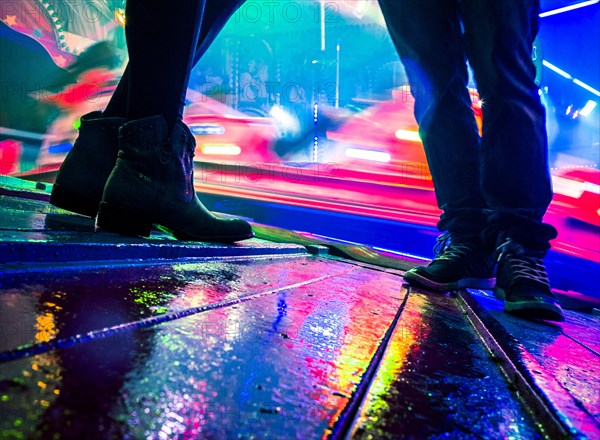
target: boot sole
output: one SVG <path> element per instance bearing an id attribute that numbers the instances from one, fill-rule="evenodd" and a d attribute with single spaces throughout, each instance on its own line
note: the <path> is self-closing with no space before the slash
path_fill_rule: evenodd
<path id="1" fill-rule="evenodd" d="M 564 317 L 562 309 L 558 304 L 549 302 L 529 301 L 514 302 L 506 301 L 505 291 L 498 288 L 494 290 L 495 296 L 504 301 L 504 312 L 523 318 L 533 319 L 534 318 L 553 321 L 564 321 Z"/>
<path id="2" fill-rule="evenodd" d="M 467 278 L 461 279 L 455 282 L 445 283 L 440 283 L 429 279 L 417 273 L 407 272 L 404 276 L 404 280 L 410 284 L 440 292 L 444 292 L 466 288 L 481 289 L 490 289 L 494 287 L 495 283 L 495 278 Z"/>
<path id="3" fill-rule="evenodd" d="M 119 233 L 119 234 L 129 236 L 136 236 L 149 237 L 152 229 L 152 222 L 139 220 L 141 218 L 151 218 L 151 214 L 147 212 L 134 211 L 130 209 L 117 206 L 103 202 L 101 201 L 96 222 L 96 226 L 100 230 Z"/>
<path id="4" fill-rule="evenodd" d="M 140 221 L 139 218 L 152 219 L 152 214 L 150 213 L 117 206 L 103 202 L 101 202 L 96 224 L 98 229 L 111 232 L 115 232 L 123 235 L 149 237 L 154 222 L 150 221 Z M 160 222 L 156 222 L 161 228 L 172 235 L 179 240 L 230 243 L 236 242 L 254 237 L 254 233 L 246 234 L 242 234 L 235 236 L 217 236 L 213 235 L 205 236 L 197 235 L 174 229 Z"/>
<path id="5" fill-rule="evenodd" d="M 253 231 L 249 234 L 242 234 L 235 236 L 217 236 L 213 235 L 209 236 L 202 236 L 191 234 L 181 230 L 174 230 L 167 227 L 161 224 L 162 229 L 165 229 L 176 238 L 179 240 L 194 241 L 212 242 L 225 243 L 232 243 L 244 240 L 255 237 Z"/>
<path id="6" fill-rule="evenodd" d="M 100 200 L 88 194 L 79 194 L 71 191 L 56 183 L 53 186 L 50 199 L 50 203 L 55 206 L 65 210 L 89 217 L 95 218 L 98 212 L 98 208 Z"/>

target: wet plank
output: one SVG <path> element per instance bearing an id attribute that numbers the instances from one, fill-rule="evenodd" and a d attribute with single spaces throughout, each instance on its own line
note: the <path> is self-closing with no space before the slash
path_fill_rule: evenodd
<path id="1" fill-rule="evenodd" d="M 333 261 L 302 259 L 292 264 L 233 264 L 203 270 L 196 265 L 176 265 L 156 278 L 139 276 L 135 271 L 107 287 L 95 306 L 92 298 L 101 295 L 103 288 L 77 289 L 77 280 L 57 282 L 52 306 L 41 295 L 31 301 L 22 312 L 34 326 L 46 322 L 57 338 L 90 328 L 100 328 L 158 312 L 153 307 L 174 310 L 221 300 L 256 287 L 273 291 L 245 302 L 234 303 L 142 328 L 134 327 L 102 337 L 0 365 L 0 384 L 3 428 L 19 435 L 44 437 L 59 432 L 73 438 L 319 438 L 327 432 L 348 401 L 403 300 L 400 276 Z M 10 293 L 22 301 L 33 292 Z M 295 282 L 301 277 L 320 281 L 301 284 Z"/>
<path id="2" fill-rule="evenodd" d="M 557 382 L 560 387 L 570 395 L 577 410 L 590 417 L 595 432 L 600 432 L 600 352 L 598 352 L 598 341 L 600 341 L 600 317 L 565 310 L 565 322 L 553 323 L 536 320 L 526 320 L 504 313 L 502 301 L 495 298 L 492 293 L 487 291 L 471 290 L 473 296 L 501 325 L 504 330 L 521 344 L 527 355 L 531 355 L 540 366 Z M 579 424 L 577 415 L 567 408 L 557 408 L 566 413 L 575 424 Z M 552 395 L 552 386 L 547 390 Z M 564 400 L 557 397 L 556 402 Z"/>
<path id="3" fill-rule="evenodd" d="M 91 270 L 72 268 L 55 272 L 32 273 L 13 276 L 1 289 L 0 318 L 3 324 L 0 340 L 0 351 L 7 351 L 26 344 L 42 343 L 58 337 L 65 339 L 89 332 L 126 324 L 132 324 L 145 319 L 223 301 L 270 292 L 293 285 L 353 270 L 353 266 L 313 257 L 283 258 L 272 257 L 247 259 L 141 267 L 99 268 Z"/>
<path id="4" fill-rule="evenodd" d="M 412 289 L 369 392 L 351 429 L 354 439 L 477 438 L 503 439 L 508 438 L 541 438 L 534 424 L 495 364 L 470 324 L 458 307 L 455 298 Z"/>

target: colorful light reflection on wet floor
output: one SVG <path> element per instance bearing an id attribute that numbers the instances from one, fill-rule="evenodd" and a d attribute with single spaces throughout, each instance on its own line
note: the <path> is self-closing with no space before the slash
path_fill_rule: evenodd
<path id="1" fill-rule="evenodd" d="M 37 286 L 30 286 L 27 279 L 17 288 L 4 291 L 3 322 L 12 322 L 20 331 L 5 332 L 3 350 L 56 338 L 65 340 L 87 332 L 136 322 L 142 319 L 262 291 L 278 292 L 227 307 L 222 307 L 146 328 L 127 328 L 86 343 L 82 337 L 72 346 L 6 363 L 1 366 L 4 431 L 23 434 L 60 432 L 67 437 L 89 438 L 99 433 L 104 438 L 114 436 L 153 437 L 170 436 L 228 438 L 239 433 L 278 438 L 294 432 L 306 439 L 323 432 L 346 403 L 398 307 L 400 298 L 373 296 L 378 289 L 399 293 L 401 281 L 397 276 L 381 274 L 345 264 L 306 259 L 295 260 L 173 266 L 165 268 L 70 273 L 42 280 L 36 277 Z M 313 275 L 307 279 L 307 265 Z"/>
<path id="2" fill-rule="evenodd" d="M 148 268 L 102 269 L 20 277 L 3 290 L 2 319 L 12 330 L 3 332 L 2 351 L 14 349 L 19 345 L 61 340 L 66 342 L 39 354 L 4 363 L 0 367 L 2 429 L 9 437 L 106 438 L 318 438 L 327 436 L 359 387 L 372 358 L 407 295 L 399 273 L 387 273 L 341 262 L 313 257 L 216 263 L 186 264 Z M 485 355 L 462 316 L 445 296 L 433 301 L 417 294 L 407 303 L 361 414 L 353 428 L 359 437 L 386 435 L 391 438 L 438 434 L 516 435 L 524 432 L 535 436 L 535 430 L 498 371 Z M 177 312 L 211 304 L 216 306 L 178 318 Z M 154 317 L 172 317 L 148 326 L 134 325 Z M 88 340 L 84 336 L 92 330 L 102 335 Z M 471 419 L 475 412 L 481 421 L 473 426 Z M 454 348 L 451 343 L 458 338 L 463 342 Z"/>

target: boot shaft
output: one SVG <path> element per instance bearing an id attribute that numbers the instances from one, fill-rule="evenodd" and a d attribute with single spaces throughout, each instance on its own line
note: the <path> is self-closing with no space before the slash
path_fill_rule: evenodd
<path id="1" fill-rule="evenodd" d="M 168 149 L 168 134 L 166 121 L 160 116 L 153 116 L 125 123 L 119 130 L 119 149 L 118 154 L 119 160 L 124 161 L 137 172 L 148 180 L 155 180 L 160 178 L 161 163 L 160 158 L 162 151 Z"/>
<path id="2" fill-rule="evenodd" d="M 127 121 L 123 118 L 117 117 L 103 117 L 102 111 L 96 111 L 83 115 L 80 119 L 79 134 L 79 138 L 84 138 L 88 144 L 93 138 L 98 139 L 96 143 L 101 144 L 104 150 L 114 151 L 116 157 L 117 148 L 118 130 Z M 86 146 L 88 150 L 90 148 Z"/>
<path id="3" fill-rule="evenodd" d="M 187 126 L 179 120 L 175 125 L 172 131 L 169 144 L 171 150 L 165 155 L 166 163 L 163 172 L 163 179 L 164 189 L 178 199 L 184 202 L 190 202 L 195 197 L 193 167 L 193 160 L 196 143 L 193 135 Z"/>
<path id="4" fill-rule="evenodd" d="M 199 200 L 194 192 L 193 179 L 193 161 L 195 142 L 193 135 L 183 122 L 178 121 L 168 135 L 167 123 L 161 115 L 128 122 L 120 130 L 119 158 L 105 186 L 97 220 L 98 228 L 130 235 L 150 236 L 152 224 L 159 224 L 179 239 L 190 240 L 206 240 L 231 243 L 253 237 L 253 232 L 248 222 L 240 219 L 224 219 L 213 215 Z"/>
<path id="5" fill-rule="evenodd" d="M 195 147 L 195 139 L 187 126 L 181 121 L 177 121 L 169 136 L 167 123 L 162 116 L 153 116 L 129 122 L 122 126 L 119 132 L 119 160 L 124 162 L 150 184 L 155 185 L 159 194 L 178 200 L 189 202 L 194 198 L 193 175 L 193 158 Z"/>
<path id="6" fill-rule="evenodd" d="M 105 184 L 117 160 L 119 127 L 127 121 L 123 118 L 115 117 L 104 118 L 101 111 L 95 111 L 82 116 L 80 120 L 79 133 L 73 147 L 68 153 L 63 162 L 56 177 L 50 200 L 52 204 L 61 208 L 87 216 L 95 217 L 102 195 Z"/>

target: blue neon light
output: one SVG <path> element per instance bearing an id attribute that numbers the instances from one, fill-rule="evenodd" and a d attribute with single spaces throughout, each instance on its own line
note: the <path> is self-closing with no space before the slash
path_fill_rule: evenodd
<path id="1" fill-rule="evenodd" d="M 545 60 L 543 60 L 543 65 L 562 76 L 568 79 L 572 79 L 573 77 L 569 74 L 556 66 Z"/>
<path id="2" fill-rule="evenodd" d="M 583 88 L 589 91 L 595 95 L 598 96 L 600 96 L 600 91 L 597 90 L 585 83 L 576 78 L 573 78 L 573 82 Z"/>
<path id="3" fill-rule="evenodd" d="M 570 79 L 575 84 L 592 93 L 597 96 L 600 96 L 600 91 L 594 88 L 578 79 L 573 77 L 573 76 L 549 62 L 543 59 L 543 65 L 553 71 L 567 79 Z"/>
<path id="4" fill-rule="evenodd" d="M 542 18 L 566 12 L 585 7 L 593 5 L 599 3 L 600 0 L 591 0 L 567 6 L 552 10 L 541 13 L 538 16 Z"/>
<path id="5" fill-rule="evenodd" d="M 56 144 L 49 147 L 48 152 L 51 154 L 59 154 L 68 152 L 72 147 L 73 145 L 68 142 L 64 142 L 66 143 Z"/>
<path id="6" fill-rule="evenodd" d="M 597 104 L 597 102 L 592 100 L 588 100 L 588 101 L 584 107 L 580 110 L 579 114 L 583 116 L 587 116 L 596 108 Z"/>

